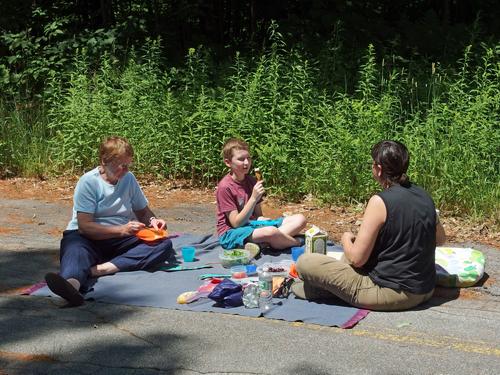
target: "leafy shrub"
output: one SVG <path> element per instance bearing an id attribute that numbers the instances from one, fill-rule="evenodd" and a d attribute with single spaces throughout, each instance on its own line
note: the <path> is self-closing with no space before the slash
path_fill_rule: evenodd
<path id="1" fill-rule="evenodd" d="M 471 49 L 467 49 L 456 71 L 435 65 L 425 73 L 418 71 L 418 78 L 408 70 L 378 62 L 374 47 L 369 46 L 359 69 L 355 93 L 340 92 L 337 86 L 318 82 L 324 76 L 319 62 L 307 56 L 297 48 L 286 49 L 277 30 L 272 28 L 271 46 L 259 56 L 247 60 L 236 54 L 232 66 L 215 79 L 209 52 L 200 47 L 187 52 L 185 69 L 164 69 L 160 59 L 160 44 L 151 41 L 143 50 L 132 54 L 126 65 L 119 65 L 110 55 L 103 55 L 98 69 L 88 61 L 85 50 L 81 50 L 67 81 L 56 75 L 50 78 L 44 103 L 48 109 L 30 127 L 19 111 L 2 108 L 4 128 L 0 142 L 1 168 L 12 167 L 28 173 L 38 169 L 30 165 L 28 157 L 15 150 L 28 147 L 30 156 L 55 172 L 90 169 L 96 162 L 97 146 L 103 137 L 114 134 L 128 137 L 136 151 L 136 173 L 152 173 L 171 178 L 186 178 L 197 184 L 214 185 L 226 171 L 219 154 L 224 140 L 232 136 L 243 137 L 251 146 L 255 163 L 262 171 L 272 193 L 296 199 L 310 193 L 328 202 L 364 201 L 377 189 L 369 167 L 371 145 L 382 139 L 396 139 L 406 143 L 411 153 L 410 177 L 430 191 L 439 206 L 470 214 L 495 215 L 499 207 L 499 138 L 500 68 L 498 61 L 500 46 L 484 47 L 479 65 L 471 59 Z M 328 91 L 324 87 L 335 87 L 337 91 Z"/>

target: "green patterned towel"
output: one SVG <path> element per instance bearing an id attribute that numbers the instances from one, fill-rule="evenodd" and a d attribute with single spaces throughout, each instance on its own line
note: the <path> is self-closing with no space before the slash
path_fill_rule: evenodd
<path id="1" fill-rule="evenodd" d="M 482 252 L 471 248 L 436 247 L 436 252 L 435 256 L 437 276 L 437 285 L 448 287 L 466 287 L 473 286 L 483 277 L 485 265 L 485 258 Z"/>

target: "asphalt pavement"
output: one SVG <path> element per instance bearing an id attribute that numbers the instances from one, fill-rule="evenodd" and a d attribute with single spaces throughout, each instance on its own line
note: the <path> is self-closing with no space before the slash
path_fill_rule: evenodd
<path id="1" fill-rule="evenodd" d="M 22 296 L 17 294 L 26 287 L 42 280 L 45 272 L 58 270 L 59 228 L 64 227 L 72 211 L 68 204 L 46 202 L 38 200 L 0 200 L 0 348 L 0 374 L 156 374 L 160 373 L 185 374 L 465 374 L 500 374 L 500 287 L 500 250 L 476 244 L 453 244 L 459 246 L 472 246 L 484 252 L 487 258 L 486 274 L 480 285 L 461 292 L 457 289 L 440 289 L 429 303 L 409 311 L 388 313 L 372 312 L 354 328 L 346 330 L 339 328 L 213 313 L 203 313 L 88 302 L 77 308 L 66 308 L 64 303 L 56 298 Z M 167 219 L 170 231 L 209 233 L 214 232 L 214 207 L 208 204 L 181 204 L 176 209 L 158 210 L 157 214 Z"/>

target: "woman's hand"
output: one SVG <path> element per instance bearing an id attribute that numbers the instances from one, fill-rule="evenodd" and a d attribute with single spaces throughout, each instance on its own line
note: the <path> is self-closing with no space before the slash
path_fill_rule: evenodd
<path id="1" fill-rule="evenodd" d="M 145 228 L 145 224 L 142 223 L 137 221 L 131 221 L 126 224 L 122 226 L 123 230 L 122 233 L 124 237 L 134 235 L 140 230 L 144 228 Z"/>
<path id="2" fill-rule="evenodd" d="M 79 233 L 92 240 L 103 240 L 113 238 L 127 237 L 135 234 L 139 230 L 145 227 L 145 225 L 137 221 L 132 221 L 124 225 L 105 225 L 95 222 L 93 214 L 78 212 L 77 215 Z"/>
<path id="3" fill-rule="evenodd" d="M 146 206 L 146 207 L 140 210 L 134 211 L 135 214 L 138 220 L 146 226 L 150 227 L 157 231 L 162 229 L 166 229 L 167 226 L 165 220 L 156 218 L 154 214 L 148 206 Z"/>
<path id="4" fill-rule="evenodd" d="M 157 217 L 151 217 L 150 220 L 150 226 L 157 231 L 162 229 L 166 229 L 166 223 L 164 220 L 156 218 Z"/>
<path id="5" fill-rule="evenodd" d="M 351 244 L 354 243 L 356 237 L 355 236 L 352 232 L 344 232 L 341 238 L 341 242 L 343 247 L 345 248 Z"/>

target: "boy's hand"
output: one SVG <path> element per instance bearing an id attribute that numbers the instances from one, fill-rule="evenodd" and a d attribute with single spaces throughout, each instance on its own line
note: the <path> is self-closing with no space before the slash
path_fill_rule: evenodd
<path id="1" fill-rule="evenodd" d="M 265 190 L 263 186 L 263 181 L 258 181 L 253 188 L 252 195 L 253 198 L 258 202 L 264 194 Z"/>

